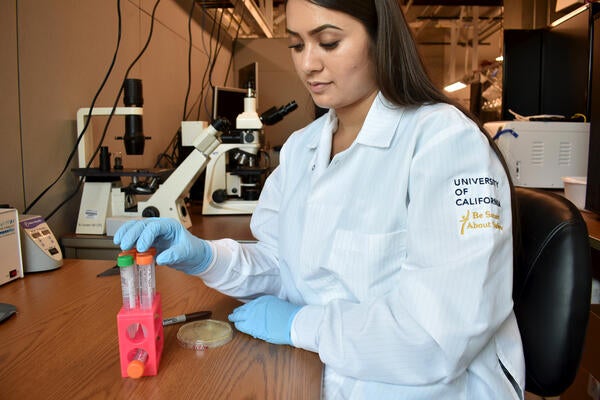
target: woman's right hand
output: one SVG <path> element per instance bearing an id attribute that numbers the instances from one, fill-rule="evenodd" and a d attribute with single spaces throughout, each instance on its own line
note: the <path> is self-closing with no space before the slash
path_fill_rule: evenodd
<path id="1" fill-rule="evenodd" d="M 204 271 L 210 264 L 212 260 L 212 248 L 206 241 L 194 236 L 176 220 L 171 218 L 145 218 L 140 220 L 130 221 L 121 226 L 114 235 L 113 242 L 123 250 L 128 250 L 134 247 L 140 252 L 146 251 L 151 247 L 155 247 L 157 251 L 156 263 L 160 265 L 167 265 L 186 273 L 195 275 Z"/>

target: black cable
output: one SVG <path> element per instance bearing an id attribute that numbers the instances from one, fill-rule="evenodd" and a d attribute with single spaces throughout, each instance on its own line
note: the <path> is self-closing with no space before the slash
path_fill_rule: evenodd
<path id="1" fill-rule="evenodd" d="M 224 82 L 227 82 L 228 77 L 230 72 L 233 60 L 235 54 L 237 39 L 238 41 L 239 34 L 245 14 L 246 9 L 247 8 L 243 7 L 242 12 L 238 26 L 236 30 L 236 34 L 234 39 L 232 43 L 232 47 L 231 54 L 228 66 L 225 77 Z"/>
<path id="2" fill-rule="evenodd" d="M 190 9 L 188 15 L 188 53 L 187 64 L 188 68 L 186 93 L 184 101 L 183 114 L 182 122 L 183 121 L 187 120 L 188 115 L 187 108 L 191 86 L 191 72 L 192 64 L 191 60 L 193 44 L 193 40 L 191 28 L 191 23 L 196 1 L 192 0 Z M 159 154 L 154 166 L 155 168 L 160 167 L 162 159 L 166 158 L 172 166 L 176 165 L 179 153 L 178 148 L 181 135 L 181 130 L 177 129 L 171 140 L 163 152 Z M 172 148 L 170 155 L 166 153 Z"/>
<path id="3" fill-rule="evenodd" d="M 213 61 L 210 67 L 209 74 L 209 81 L 211 89 L 214 90 L 214 85 L 212 81 L 213 72 L 217 62 L 218 56 L 223 45 L 221 38 L 221 29 L 224 12 L 224 9 L 221 9 L 221 14 L 219 19 L 215 49 L 215 53 L 213 59 Z"/>
<path id="4" fill-rule="evenodd" d="M 206 52 L 206 45 L 203 38 L 203 47 L 208 58 L 207 63 L 207 67 L 204 72 L 201 82 L 201 88 L 200 93 L 194 102 L 194 104 L 198 103 L 197 115 L 196 120 L 199 120 L 200 116 L 201 105 L 206 103 L 204 97 L 204 92 L 207 85 L 207 75 L 210 80 L 209 66 L 213 64 L 213 50 L 212 45 L 215 34 L 215 29 L 217 29 L 217 36 L 216 40 L 218 44 L 220 37 L 220 27 L 222 23 L 223 13 L 222 11 L 219 20 L 215 18 L 211 29 L 209 40 L 209 48 Z M 179 160 L 175 156 L 178 147 L 179 139 L 182 132 L 178 128 L 164 152 L 159 155 L 155 164 L 155 167 L 159 166 L 163 158 L 167 158 L 171 162 L 172 166 L 176 166 Z M 190 41 L 188 49 L 188 89 L 185 104 L 187 106 L 189 91 L 190 91 L 191 69 L 190 65 L 191 61 L 191 19 L 192 15 L 190 11 L 188 22 L 188 32 Z M 183 121 L 187 120 L 192 112 L 192 109 L 188 112 L 184 109 Z M 202 18 L 203 23 L 206 13 L 203 9 Z M 170 158 L 168 154 L 169 149 L 172 149 Z M 204 28 L 204 23 L 201 24 Z"/>
<path id="5" fill-rule="evenodd" d="M 194 103 L 198 105 L 197 112 L 196 120 L 199 120 L 201 107 L 205 100 L 204 89 L 206 85 L 206 77 L 207 69 L 205 69 L 201 83 L 201 89 Z M 215 24 L 213 22 L 211 33 L 209 39 L 209 50 L 207 47 L 205 39 L 205 35 L 202 35 L 202 47 L 207 58 L 207 64 L 209 66 L 212 55 L 211 56 L 212 48 L 211 50 Z M 204 33 L 206 30 L 207 12 L 205 11 L 201 13 L 201 27 Z M 187 117 L 185 118 L 189 117 L 189 113 Z"/>
<path id="6" fill-rule="evenodd" d="M 201 100 L 198 105 L 196 120 L 200 120 L 200 115 L 201 107 L 205 102 L 205 96 L 204 92 L 207 85 L 207 76 L 209 72 L 208 66 L 210 66 L 213 57 L 212 48 L 212 41 L 213 43 L 215 29 L 218 25 L 216 18 L 214 18 L 209 39 L 209 45 L 208 56 L 207 67 L 204 71 L 201 83 L 201 87 L 200 98 Z"/>
<path id="7" fill-rule="evenodd" d="M 217 34 L 215 54 L 209 70 L 209 81 L 212 92 L 214 93 L 214 85 L 212 79 L 213 74 L 220 51 L 223 46 L 223 40 L 220 40 L 221 34 L 221 29 L 218 29 L 218 34 Z M 236 36 L 233 40 L 232 49 L 232 54 L 230 60 L 231 65 L 233 55 L 233 51 L 235 46 L 235 42 L 237 39 L 245 11 L 245 7 L 242 11 L 242 15 L 237 29 Z M 221 16 L 218 24 L 219 28 L 221 28 L 224 11 L 222 10 Z M 230 65 L 229 64 L 225 79 L 223 85 L 226 84 L 229 72 Z M 234 18 L 231 18 L 228 27 L 224 29 L 228 32 Z M 205 103 L 205 110 L 210 116 L 210 111 L 206 106 L 206 101 Z M 234 10 L 235 13 L 235 7 Z"/>
<path id="8" fill-rule="evenodd" d="M 27 214 L 32 207 L 60 180 L 68 168 L 78 148 L 80 142 L 87 130 L 91 120 L 91 116 L 96 102 L 99 95 L 103 89 L 107 81 L 111 74 L 115 64 L 122 36 L 122 21 L 120 4 L 120 0 L 117 0 L 118 30 L 118 34 L 116 46 L 109 68 L 100 86 L 94 96 L 89 108 L 90 110 L 87 116 L 87 119 L 81 133 L 79 135 L 63 169 L 57 178 L 40 193 L 33 201 L 30 205 L 25 208 L 22 214 Z"/>
<path id="9" fill-rule="evenodd" d="M 179 128 L 175 133 L 169 144 L 163 152 L 158 156 L 154 168 L 159 167 L 163 158 L 165 158 L 175 167 L 178 163 L 178 146 L 181 135 L 181 131 Z M 186 111 L 189 99 L 189 95 L 191 88 L 191 54 L 192 44 L 191 23 L 195 2 L 193 2 L 188 17 L 188 36 L 189 40 L 188 51 L 188 80 L 184 106 L 183 121 L 187 120 L 192 111 L 191 106 L 189 112 Z M 232 51 L 224 81 L 227 81 L 231 69 L 235 48 L 235 43 L 238 39 L 246 9 L 242 6 L 242 13 L 236 30 L 236 34 L 233 42 Z M 202 88 L 200 93 L 194 102 L 193 105 L 200 101 L 199 106 L 204 103 L 206 106 L 206 102 L 202 99 L 206 85 L 206 75 L 209 70 L 207 66 L 202 81 Z M 210 43 L 212 53 L 212 39 L 215 27 L 220 25 L 215 22 L 212 28 Z M 204 50 L 209 59 L 207 65 L 210 67 L 212 56 Z M 231 18 L 227 30 L 230 28 L 234 18 Z M 203 21 L 206 14 L 203 11 L 202 15 Z M 172 148 L 170 155 L 166 153 Z M 199 119 L 199 112 L 200 108 L 198 108 L 198 114 L 197 119 Z M 205 110 L 209 115 L 210 119 L 210 114 L 209 110 Z M 233 13 L 235 15 L 235 7 Z M 221 14 L 221 21 L 223 14 Z"/>
<path id="10" fill-rule="evenodd" d="M 99 151 L 105 138 L 109 126 L 120 98 L 124 89 L 124 84 L 122 84 L 113 104 L 111 111 L 105 124 L 99 143 L 85 168 L 89 168 Z M 147 40 L 141 51 L 128 67 L 123 78 L 123 82 L 128 78 L 129 73 L 145 52 L 148 47 L 152 37 L 153 33 L 155 18 L 155 14 L 158 6 L 161 0 L 157 0 L 152 11 L 150 28 Z M 84 178 L 81 177 L 75 190 L 62 202 L 45 218 L 48 220 L 65 204 L 74 197 L 79 191 Z"/>
<path id="11" fill-rule="evenodd" d="M 201 95 L 199 94 L 195 99 L 191 106 L 189 111 L 185 114 L 183 120 L 188 120 L 189 117 L 192 113 L 195 106 L 201 99 Z M 202 47 L 207 58 L 210 59 L 210 55 L 206 48 L 206 44 L 204 39 L 204 35 L 202 35 Z M 204 31 L 205 26 L 206 12 L 202 12 L 201 15 L 201 22 L 200 22 L 202 30 Z M 197 3 L 198 0 L 196 0 Z"/>
<path id="12" fill-rule="evenodd" d="M 187 66 L 187 83 L 186 94 L 184 99 L 184 103 L 182 117 L 182 121 L 187 120 L 187 108 L 191 87 L 191 81 L 192 77 L 191 74 L 192 64 L 191 59 L 192 54 L 193 40 L 191 27 L 191 23 L 195 6 L 195 0 L 192 0 L 188 15 L 187 30 L 188 28 L 188 43 Z M 181 129 L 177 129 L 173 137 L 163 152 L 158 155 L 156 162 L 154 166 L 155 168 L 160 166 L 162 159 L 165 158 L 174 166 L 175 164 L 175 160 L 179 158 L 179 144 L 181 140 Z M 171 150 L 171 155 L 167 154 L 170 148 Z"/>
<path id="13" fill-rule="evenodd" d="M 187 84 L 187 88 L 184 103 L 183 112 L 183 116 L 182 120 L 186 120 L 187 110 L 187 105 L 191 88 L 191 71 L 192 65 L 191 61 L 192 49 L 192 38 L 191 23 L 195 6 L 195 0 L 191 0 L 191 6 L 189 11 L 188 20 L 188 41 L 189 39 L 188 48 L 188 67 Z"/>
<path id="14" fill-rule="evenodd" d="M 242 15 L 240 19 L 240 22 L 236 30 L 236 34 L 234 38 L 232 38 L 232 55 L 233 53 L 233 48 L 241 27 L 241 23 L 243 19 L 243 13 L 245 12 L 245 8 L 242 7 Z M 234 7 L 233 11 L 231 14 L 227 28 L 223 29 L 228 33 L 234 21 L 233 15 L 234 17 L 235 13 L 235 8 L 238 4 L 242 4 L 242 2 L 238 2 Z M 226 75 L 224 81 L 224 85 L 227 81 L 229 70 L 229 68 L 231 64 L 232 59 L 230 56 L 230 61 Z M 223 46 L 223 41 L 225 40 L 222 40 L 219 47 L 219 52 L 221 51 L 220 50 Z M 218 56 L 218 51 L 217 54 Z M 214 65 L 213 68 L 214 70 Z"/>

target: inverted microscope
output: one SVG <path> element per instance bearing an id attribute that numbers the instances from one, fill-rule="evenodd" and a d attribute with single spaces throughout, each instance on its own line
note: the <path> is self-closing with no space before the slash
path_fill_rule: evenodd
<path id="1" fill-rule="evenodd" d="M 187 202 L 190 188 L 206 168 L 206 177 L 203 204 L 203 214 L 251 214 L 255 208 L 261 188 L 261 183 L 268 168 L 259 164 L 262 130 L 263 125 L 272 125 L 297 108 L 297 104 L 293 101 L 279 108 L 273 107 L 259 116 L 256 111 L 256 100 L 253 88 L 248 88 L 244 103 L 244 111 L 236 117 L 236 129 L 231 129 L 230 122 L 222 118 L 217 118 L 209 126 L 196 121 L 182 121 L 182 130 L 193 137 L 193 151 L 173 170 L 134 170 L 102 168 L 103 163 L 101 158 L 101 168 L 85 168 L 85 146 L 82 141 L 79 146 L 80 168 L 73 171 L 78 175 L 86 177 L 77 224 L 76 233 L 112 235 L 123 221 L 131 218 L 154 217 L 169 217 L 177 219 L 188 229 L 192 225 Z M 142 115 L 141 107 L 116 108 L 115 115 Z M 132 177 L 132 184 L 124 188 L 120 182 L 123 176 Z M 78 118 L 78 133 L 82 132 L 83 118 Z M 140 128 L 134 135 L 144 138 Z M 86 109 L 77 114 L 85 115 L 90 109 Z M 138 196 L 146 199 L 137 201 Z"/>

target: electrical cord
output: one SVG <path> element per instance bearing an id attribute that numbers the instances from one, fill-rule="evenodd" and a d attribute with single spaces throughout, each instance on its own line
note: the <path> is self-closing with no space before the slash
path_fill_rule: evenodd
<path id="1" fill-rule="evenodd" d="M 111 121 L 125 86 L 122 84 L 115 99 L 110 113 L 104 127 L 99 143 L 87 164 L 86 168 L 90 167 L 101 148 Z M 148 47 L 153 34 L 156 10 L 161 0 L 157 0 L 153 8 L 151 15 L 151 22 L 147 40 L 137 57 L 131 62 L 124 75 L 123 82 L 126 80 L 131 70 L 143 55 Z M 52 216 L 78 193 L 85 178 L 80 177 L 76 189 L 51 212 L 46 218 L 48 221 Z"/>
<path id="2" fill-rule="evenodd" d="M 212 66 L 213 70 L 218 52 L 215 53 L 213 62 L 212 49 L 212 44 L 215 28 L 221 24 L 223 12 L 217 25 L 216 21 L 212 27 L 209 44 L 209 52 L 206 51 L 206 44 L 203 37 L 202 44 L 208 58 L 207 67 L 204 72 L 202 80 L 201 92 L 192 105 L 193 106 L 198 103 L 198 109 L 197 120 L 199 119 L 201 104 L 206 106 L 207 102 L 203 99 L 205 90 L 207 86 L 206 76 Z M 178 129 L 164 151 L 158 155 L 154 168 L 161 167 L 161 163 L 165 158 L 173 168 L 178 165 L 180 161 L 180 152 L 179 145 L 181 142 L 181 130 Z M 192 111 L 192 107 L 187 111 L 191 86 L 191 57 L 192 43 L 191 22 L 195 5 L 193 1 L 188 16 L 188 37 L 189 41 L 188 48 L 188 79 L 182 121 L 187 121 Z M 242 11 L 233 42 L 232 49 L 224 82 L 227 82 L 232 65 L 233 59 L 235 52 L 235 44 L 238 39 L 246 9 L 242 6 Z M 204 19 L 207 13 L 202 13 L 202 24 L 204 27 Z M 231 17 L 227 30 L 231 27 L 233 20 Z M 206 112 L 210 115 L 209 109 L 205 109 Z M 213 79 L 209 75 L 209 81 Z M 235 7 L 233 13 L 235 15 Z M 218 35 L 217 41 L 220 39 Z"/>
<path id="3" fill-rule="evenodd" d="M 187 105 L 191 88 L 191 72 L 192 64 L 191 66 L 192 44 L 192 39 L 191 23 L 195 6 L 195 1 L 193 0 L 191 3 L 191 5 L 188 16 L 188 27 L 187 25 L 188 31 L 188 59 L 187 65 L 188 69 L 187 80 L 187 87 L 184 102 L 183 112 L 183 116 L 182 120 L 185 120 L 187 112 Z"/>
<path id="4" fill-rule="evenodd" d="M 187 107 L 189 99 L 189 94 L 191 90 L 191 52 L 193 44 L 192 41 L 191 22 L 196 1 L 192 1 L 192 5 L 190 8 L 188 15 L 188 58 L 187 62 L 188 68 L 188 78 L 183 111 L 183 121 L 187 120 L 192 111 L 192 107 L 190 107 L 190 112 L 187 111 Z M 177 129 L 171 140 L 163 152 L 158 155 L 154 167 L 156 168 L 161 166 L 161 162 L 165 159 L 170 163 L 172 167 L 176 166 L 178 163 L 179 154 L 177 154 L 181 137 L 181 130 Z M 206 44 L 203 36 L 202 41 L 204 51 L 210 63 L 212 48 L 212 39 L 214 31 L 214 24 L 209 41 L 210 45 L 208 52 L 206 49 Z M 201 84 L 201 92 L 192 105 L 193 106 L 198 102 L 202 103 L 201 99 L 203 94 L 203 90 L 206 73 L 206 69 Z M 202 13 L 202 26 L 204 26 L 205 13 Z"/>
<path id="5" fill-rule="evenodd" d="M 64 167 L 59 176 L 38 195 L 29 206 L 27 206 L 23 212 L 23 214 L 27 214 L 30 210 L 62 177 L 67 170 L 78 148 L 79 144 L 87 130 L 91 120 L 93 109 L 97 100 L 113 70 L 116 60 L 122 36 L 122 18 L 121 13 L 120 0 L 117 0 L 118 30 L 116 47 L 109 67 L 100 86 L 94 96 L 91 103 L 85 124 L 75 143 L 74 147 L 69 155 Z"/>
<path id="6" fill-rule="evenodd" d="M 186 120 L 188 102 L 191 89 L 191 70 L 192 66 L 191 59 L 193 43 L 191 24 L 196 1 L 192 0 L 190 9 L 189 9 L 187 25 L 188 33 L 188 42 L 187 65 L 187 85 L 183 108 L 183 115 L 182 120 Z M 181 139 L 181 130 L 179 128 L 163 152 L 158 155 L 154 166 L 155 168 L 160 166 L 163 159 L 167 159 L 170 164 L 175 165 L 174 162 L 179 156 L 179 148 L 178 144 Z M 172 148 L 170 155 L 166 153 Z"/>
<path id="7" fill-rule="evenodd" d="M 193 38 L 191 28 L 191 23 L 196 1 L 192 1 L 188 16 L 188 36 L 187 81 L 186 95 L 185 95 L 182 121 L 186 121 L 191 111 L 187 111 L 189 96 L 191 89 L 191 60 L 193 44 Z M 172 166 L 176 166 L 180 155 L 179 152 L 179 144 L 181 141 L 181 129 L 177 129 L 171 140 L 163 152 L 158 155 L 154 167 L 156 168 L 161 166 L 161 160 L 166 159 Z M 199 99 L 196 99 L 193 104 L 194 105 Z M 210 57 L 206 51 L 205 49 L 205 54 Z M 169 149 L 171 150 L 169 155 Z"/>
<path id="8" fill-rule="evenodd" d="M 219 52 L 223 46 L 223 42 L 220 38 L 221 29 L 219 28 L 217 38 L 217 46 L 213 60 L 213 61 L 210 67 L 209 76 L 209 81 L 211 89 L 214 93 L 214 85 L 212 79 L 214 70 L 218 57 Z M 223 85 L 226 83 L 233 58 L 235 49 L 235 44 L 238 38 L 239 33 L 245 12 L 245 8 L 242 8 L 242 14 L 236 31 L 236 35 L 233 39 L 231 56 L 230 57 L 229 63 Z M 229 24 L 225 30 L 228 31 L 234 18 L 230 18 Z M 222 19 L 224 11 L 222 11 L 219 26 L 220 27 L 222 23 Z M 210 116 L 210 111 L 206 108 L 205 110 Z M 237 3 L 242 4 L 242 1 Z M 234 9 L 234 15 L 235 13 L 235 7 Z M 206 101 L 205 104 L 206 107 Z"/>
<path id="9" fill-rule="evenodd" d="M 218 23 L 215 17 L 212 25 L 209 43 L 209 57 L 207 63 L 207 67 L 204 71 L 201 83 L 201 87 L 200 98 L 205 100 L 205 95 L 204 93 L 206 88 L 210 82 L 210 67 L 213 63 L 213 59 L 216 58 L 216 51 L 213 55 L 212 43 L 214 38 L 214 40 L 218 41 L 220 37 L 219 32 L 223 14 L 222 12 Z M 200 116 L 201 106 L 204 104 L 206 112 L 210 114 L 206 108 L 206 102 L 199 101 L 198 106 L 196 120 L 200 120 Z M 215 27 L 217 31 L 217 38 L 214 37 L 215 33 Z"/>
<path id="10" fill-rule="evenodd" d="M 211 56 L 210 52 L 212 51 L 210 47 L 214 32 L 214 24 L 209 39 L 209 44 L 207 49 L 206 35 L 202 34 L 201 37 L 202 49 L 208 60 L 210 60 Z M 200 25 L 203 33 L 207 31 L 206 27 L 208 15 L 205 11 L 200 13 L 201 16 L 200 21 Z M 194 102 L 194 106 L 197 102 L 202 100 L 199 93 Z M 190 109 L 190 112 L 186 116 L 186 120 L 192 112 Z M 202 83 L 202 85 L 204 81 L 204 77 Z"/>
<path id="11" fill-rule="evenodd" d="M 215 49 L 215 54 L 213 58 L 213 61 L 210 67 L 209 74 L 209 82 L 212 90 L 214 88 L 213 79 L 213 74 L 219 54 L 223 46 L 223 41 L 221 38 L 221 29 L 223 18 L 225 12 L 224 9 L 221 9 L 221 14 L 218 25 L 216 42 Z M 230 25 L 225 29 L 229 30 Z M 230 23 L 231 25 L 231 18 Z"/>
<path id="12" fill-rule="evenodd" d="M 236 45 L 239 34 L 243 20 L 245 15 L 246 9 L 244 6 L 242 9 L 242 13 L 240 17 L 240 21 L 236 30 L 236 34 L 232 44 L 232 49 L 230 57 L 228 66 L 225 77 L 224 82 L 227 82 L 233 61 L 234 56 L 236 51 Z"/>
<path id="13" fill-rule="evenodd" d="M 213 32 L 216 25 L 217 27 L 218 25 L 215 52 L 209 61 L 209 66 L 205 71 L 205 76 L 208 71 L 208 81 L 203 84 L 202 90 L 206 89 L 209 84 L 212 92 L 214 93 L 213 74 L 220 51 L 223 45 L 223 41 L 220 39 L 222 20 L 224 12 L 222 10 L 219 22 L 215 25 L 213 25 Z M 246 9 L 242 9 L 242 17 L 240 18 L 238 26 L 236 30 L 236 35 L 234 39 L 233 38 L 232 52 L 224 83 L 224 85 L 227 80 L 233 56 L 233 52 L 235 48 L 235 42 L 237 41 L 243 18 Z M 208 107 L 208 102 L 204 101 L 205 111 L 211 117 L 211 113 Z M 225 30 L 229 31 L 234 18 L 230 18 L 229 24 Z M 200 119 L 200 103 L 198 106 L 197 119 Z M 204 77 L 202 82 L 205 82 L 206 77 Z M 212 32 L 211 34 L 211 45 L 212 43 Z M 240 1 L 239 4 L 243 4 Z M 234 9 L 234 15 L 235 13 L 235 7 Z"/>
<path id="14" fill-rule="evenodd" d="M 208 83 L 212 81 L 212 75 L 218 54 L 223 45 L 222 41 L 220 41 L 220 29 L 222 22 L 224 12 L 222 10 L 219 19 L 215 19 L 211 30 L 208 53 L 206 50 L 206 44 L 203 37 L 202 43 L 208 58 L 207 67 L 204 72 L 201 84 L 201 92 L 192 105 L 198 104 L 197 121 L 200 117 L 200 111 L 202 103 L 206 106 L 204 93 Z M 154 166 L 159 167 L 163 159 L 167 159 L 172 166 L 176 166 L 180 162 L 179 145 L 181 141 L 181 130 L 178 129 L 167 147 L 158 157 Z M 183 121 L 188 120 L 189 116 L 192 112 L 192 108 L 188 113 L 187 108 L 191 86 L 191 52 L 192 46 L 191 23 L 195 3 L 193 3 L 188 16 L 188 36 L 189 40 L 188 51 L 188 80 L 186 94 L 184 104 Z M 236 35 L 234 39 L 234 44 L 237 39 L 240 31 L 245 9 L 243 8 L 241 17 L 236 30 Z M 218 32 L 214 56 L 212 49 L 212 44 L 216 28 Z M 227 79 L 231 68 L 233 57 L 233 51 L 229 61 L 225 82 Z M 228 25 L 225 29 L 229 30 L 233 22 L 233 18 L 231 18 Z M 202 13 L 203 23 L 206 13 Z M 210 115 L 209 109 L 204 110 Z M 169 148 L 171 150 L 169 155 Z"/>
<path id="15" fill-rule="evenodd" d="M 207 56 L 207 68 L 205 68 L 201 82 L 201 89 L 198 98 L 198 104 L 197 111 L 196 120 L 200 119 L 201 106 L 206 103 L 206 98 L 205 89 L 207 85 L 206 78 L 208 70 L 208 65 L 210 65 L 212 57 L 212 43 L 214 36 L 214 31 L 216 24 L 216 20 L 214 20 L 212 25 L 211 32 L 209 37 L 208 50 L 204 34 L 202 38 L 202 43 L 204 51 Z M 208 14 L 205 10 L 202 14 L 202 29 L 206 31 L 206 23 Z"/>

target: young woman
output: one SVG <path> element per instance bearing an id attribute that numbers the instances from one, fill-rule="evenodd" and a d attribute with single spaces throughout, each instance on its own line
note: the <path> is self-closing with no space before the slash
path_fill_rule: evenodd
<path id="1" fill-rule="evenodd" d="M 523 399 L 524 365 L 520 338 L 512 308 L 512 234 L 510 181 L 496 152 L 476 123 L 449 101 L 427 78 L 398 0 L 287 0 L 286 11 L 291 53 L 297 73 L 318 106 L 330 109 L 327 114 L 291 135 L 281 150 L 279 167 L 269 176 L 250 224 L 258 243 L 244 245 L 228 239 L 208 242 L 193 236 L 174 220 L 148 219 L 123 226 L 114 237 L 124 250 L 136 246 L 142 252 L 152 244 L 159 249 L 158 262 L 198 276 L 214 288 L 248 302 L 229 315 L 238 330 L 273 343 L 287 344 L 317 352 L 324 363 L 324 397 L 330 399 Z"/>

